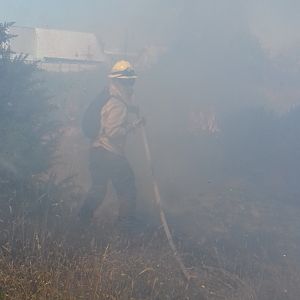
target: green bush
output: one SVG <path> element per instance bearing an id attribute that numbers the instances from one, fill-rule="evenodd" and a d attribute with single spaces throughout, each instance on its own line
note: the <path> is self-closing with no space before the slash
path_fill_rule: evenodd
<path id="1" fill-rule="evenodd" d="M 55 124 L 51 118 L 50 112 L 53 108 L 42 82 L 38 79 L 40 71 L 35 63 L 26 63 L 26 55 L 15 56 L 11 51 L 9 47 L 9 40 L 14 37 L 8 34 L 8 30 L 12 23 L 5 24 L 0 24 L 0 137 L 1 141 L 0 146 L 0 167 L 1 173 L 11 174 L 15 177 L 29 177 L 47 170 L 52 159 L 53 152 L 55 145 Z"/>
<path id="2" fill-rule="evenodd" d="M 48 197 L 40 197 L 45 193 L 50 191 L 41 191 L 41 178 L 48 178 L 42 175 L 46 173 L 53 160 L 56 146 L 58 131 L 58 126 L 54 120 L 52 112 L 54 108 L 43 82 L 39 79 L 41 74 L 36 63 L 28 62 L 26 55 L 17 55 L 11 51 L 9 44 L 11 39 L 16 37 L 9 34 L 9 29 L 14 23 L 0 23 L 0 141 L 0 218 L 3 222 L 17 218 L 20 214 L 25 215 L 35 207 L 37 202 L 41 203 Z M 50 186 L 45 183 L 44 186 Z"/>

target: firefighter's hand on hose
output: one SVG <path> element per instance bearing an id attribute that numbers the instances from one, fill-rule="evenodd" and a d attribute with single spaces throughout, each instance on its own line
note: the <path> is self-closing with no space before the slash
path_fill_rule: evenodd
<path id="1" fill-rule="evenodd" d="M 144 126 L 145 126 L 146 122 L 146 121 L 145 117 L 142 117 L 138 119 L 134 122 L 135 127 L 138 128 Z"/>
<path id="2" fill-rule="evenodd" d="M 128 130 L 129 128 L 129 132 L 136 130 L 136 129 L 141 127 L 145 125 L 146 123 L 146 121 L 144 117 L 143 117 L 141 118 L 140 118 L 130 124 Z"/>
<path id="3" fill-rule="evenodd" d="M 132 105 L 128 106 L 128 111 L 131 113 L 136 114 L 134 115 L 139 116 L 140 112 L 139 107 L 135 105 Z"/>

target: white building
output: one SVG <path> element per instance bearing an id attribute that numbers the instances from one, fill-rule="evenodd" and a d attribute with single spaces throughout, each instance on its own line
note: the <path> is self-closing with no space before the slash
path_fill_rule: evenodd
<path id="1" fill-rule="evenodd" d="M 10 29 L 10 33 L 17 36 L 11 40 L 11 49 L 17 54 L 15 55 L 23 54 L 27 55 L 27 60 L 37 62 L 41 68 L 50 71 L 58 71 L 62 72 L 79 71 L 93 68 L 105 61 L 105 56 L 96 37 L 93 33 L 68 31 L 64 30 L 59 30 L 40 28 L 19 27 L 15 26 Z"/>

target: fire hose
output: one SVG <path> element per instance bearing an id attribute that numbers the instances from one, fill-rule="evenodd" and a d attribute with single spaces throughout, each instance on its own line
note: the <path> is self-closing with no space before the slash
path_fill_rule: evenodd
<path id="1" fill-rule="evenodd" d="M 151 154 L 148 140 L 146 132 L 145 125 L 141 126 L 141 131 L 145 152 L 146 157 L 149 168 L 151 172 L 151 176 L 153 187 L 155 198 L 155 202 L 157 207 L 159 211 L 160 221 L 167 239 L 169 245 L 178 264 L 186 280 L 189 282 L 192 277 L 185 266 L 183 261 L 177 249 L 169 227 L 166 218 L 165 213 L 162 206 L 161 200 L 161 196 L 158 184 L 155 176 L 154 171 Z"/>
<path id="2" fill-rule="evenodd" d="M 215 268 L 206 266 L 203 270 L 213 275 L 210 276 L 215 276 L 214 280 L 210 280 L 213 282 L 206 286 L 203 276 L 199 277 L 198 273 L 193 272 L 189 272 L 184 263 L 177 249 L 169 227 L 167 221 L 162 205 L 161 200 L 161 196 L 158 184 L 155 176 L 149 144 L 144 123 L 141 127 L 141 132 L 147 161 L 149 168 L 151 172 L 151 176 L 155 198 L 155 202 L 159 212 L 160 220 L 162 226 L 167 239 L 169 245 L 181 271 L 188 284 L 190 284 L 191 280 L 195 281 L 197 287 L 201 289 L 201 294 L 209 299 L 212 294 L 216 295 L 216 287 L 210 286 L 214 281 L 218 282 L 220 281 L 219 277 L 224 278 L 224 282 L 230 280 L 236 283 L 236 289 L 240 288 L 241 292 L 246 299 L 250 299 L 252 300 L 257 299 L 257 297 L 254 289 L 246 284 L 243 280 L 236 276 L 222 269 Z M 232 287 L 225 285 L 227 290 L 232 293 Z M 221 282 L 221 286 L 223 287 L 225 283 Z"/>

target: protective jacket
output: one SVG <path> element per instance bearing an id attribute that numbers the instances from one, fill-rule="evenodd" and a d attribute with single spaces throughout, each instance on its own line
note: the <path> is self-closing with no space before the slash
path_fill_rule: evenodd
<path id="1" fill-rule="evenodd" d="M 92 147 L 102 147 L 107 150 L 116 154 L 123 156 L 125 151 L 126 138 L 132 127 L 128 119 L 129 109 L 126 99 L 123 98 L 119 90 L 114 85 L 110 85 L 110 98 L 102 108 L 99 114 L 101 114 L 101 128 L 98 136 L 93 143 Z"/>

